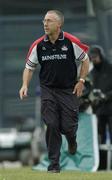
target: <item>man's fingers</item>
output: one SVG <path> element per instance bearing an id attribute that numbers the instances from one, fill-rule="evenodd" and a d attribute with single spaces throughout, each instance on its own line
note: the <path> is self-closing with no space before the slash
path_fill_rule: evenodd
<path id="1" fill-rule="evenodd" d="M 73 94 L 76 94 L 77 90 L 76 86 L 73 91 Z"/>
<path id="2" fill-rule="evenodd" d="M 21 93 L 20 95 L 20 99 L 22 100 L 23 99 L 23 95 Z"/>
<path id="3" fill-rule="evenodd" d="M 22 100 L 24 96 L 24 94 L 21 90 L 20 92 L 20 99 Z"/>
<path id="4" fill-rule="evenodd" d="M 79 82 L 75 85 L 73 92 L 73 94 L 76 94 L 79 98 L 82 94 L 83 88 L 83 84 Z"/>
<path id="5" fill-rule="evenodd" d="M 83 94 L 82 93 L 81 91 L 77 89 L 78 90 L 73 91 L 73 94 L 76 94 L 77 97 L 79 97 Z"/>
<path id="6" fill-rule="evenodd" d="M 24 92 L 24 97 L 27 97 L 27 89 L 25 89 Z"/>
<path id="7" fill-rule="evenodd" d="M 24 97 L 27 97 L 27 90 L 28 92 L 27 88 L 23 89 L 25 88 L 21 88 L 20 93 L 19 91 L 21 101 Z"/>
<path id="8" fill-rule="evenodd" d="M 74 95 L 76 92 L 76 90 L 74 90 L 73 93 Z"/>

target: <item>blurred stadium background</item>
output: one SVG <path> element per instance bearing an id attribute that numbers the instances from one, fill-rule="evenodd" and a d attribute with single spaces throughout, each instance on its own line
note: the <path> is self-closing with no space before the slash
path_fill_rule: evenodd
<path id="1" fill-rule="evenodd" d="M 36 125 L 40 125 L 40 111 L 39 113 L 40 105 L 40 99 L 39 82 L 37 76 L 35 71 L 35 73 L 31 83 L 29 94 L 29 98 L 21 103 L 18 92 L 21 85 L 22 75 L 23 69 L 25 64 L 25 60 L 29 47 L 33 41 L 39 37 L 44 33 L 43 31 L 42 20 L 45 13 L 50 9 L 56 9 L 60 10 L 64 13 L 65 17 L 65 21 L 64 30 L 69 32 L 75 35 L 85 42 L 89 45 L 94 44 L 99 44 L 104 48 L 110 62 L 112 61 L 112 48 L 111 44 L 112 40 L 112 0 L 68 0 L 48 0 L 50 1 L 44 0 L 18 0 L 20 1 L 14 0 L 7 1 L 5 0 L 0 0 L 0 128 L 7 127 L 16 127 L 21 126 L 26 119 L 33 119 L 34 126 Z M 37 80 L 37 84 L 35 83 Z"/>

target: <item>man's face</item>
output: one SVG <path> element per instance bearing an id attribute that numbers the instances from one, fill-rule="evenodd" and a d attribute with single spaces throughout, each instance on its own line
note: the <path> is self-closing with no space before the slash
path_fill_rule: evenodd
<path id="1" fill-rule="evenodd" d="M 50 35 L 54 34 L 54 33 L 58 32 L 59 28 L 60 30 L 61 24 L 61 23 L 58 16 L 54 13 L 47 13 L 45 16 L 43 21 L 45 34 Z"/>

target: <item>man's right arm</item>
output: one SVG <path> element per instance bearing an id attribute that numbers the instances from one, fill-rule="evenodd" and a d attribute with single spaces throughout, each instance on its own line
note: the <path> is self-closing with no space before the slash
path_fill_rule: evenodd
<path id="1" fill-rule="evenodd" d="M 21 88 L 19 92 L 20 98 L 21 100 L 26 97 L 27 97 L 28 89 L 29 84 L 33 74 L 33 70 L 25 68 L 23 74 L 23 83 Z"/>

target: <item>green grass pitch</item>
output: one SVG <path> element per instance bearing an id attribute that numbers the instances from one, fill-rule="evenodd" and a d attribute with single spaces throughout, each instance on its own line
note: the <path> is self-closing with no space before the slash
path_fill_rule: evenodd
<path id="1" fill-rule="evenodd" d="M 107 171 L 90 173 L 89 171 L 88 173 L 86 172 L 69 171 L 63 171 L 60 173 L 49 173 L 42 171 L 35 171 L 30 168 L 16 168 L 10 169 L 0 168 L 0 180 L 112 180 L 112 174 L 111 170 L 110 172 Z"/>

